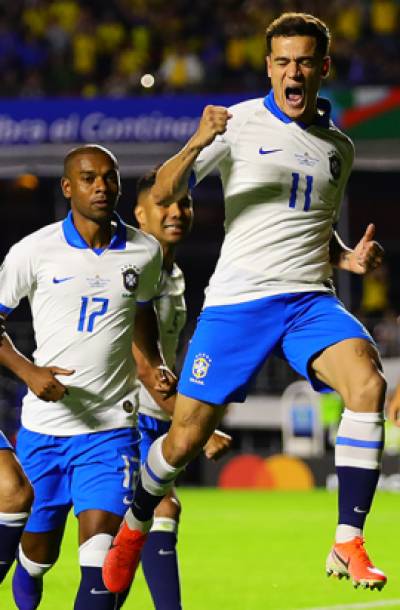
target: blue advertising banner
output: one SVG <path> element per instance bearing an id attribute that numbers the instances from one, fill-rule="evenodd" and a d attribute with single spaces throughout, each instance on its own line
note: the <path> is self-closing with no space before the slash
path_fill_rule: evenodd
<path id="1" fill-rule="evenodd" d="M 257 95 L 234 94 L 172 95 L 114 99 L 106 98 L 80 99 L 0 99 L 0 147 L 21 144 L 63 144 L 93 142 L 116 143 L 131 142 L 184 142 L 192 135 L 204 108 L 208 103 L 228 107 L 252 97 L 262 97 L 262 92 Z M 400 88 L 368 87 L 360 87 L 343 91 L 324 88 L 320 95 L 329 98 L 332 104 L 332 117 L 335 123 L 355 139 L 399 138 L 398 117 L 400 110 Z"/>
<path id="2" fill-rule="evenodd" d="M 230 106 L 243 100 L 245 96 L 233 95 L 181 95 L 168 96 L 115 99 L 100 99 L 84 100 L 80 99 L 0 100 L 0 145 L 33 144 L 53 143 L 57 144 L 81 142 L 141 142 L 186 141 L 194 131 L 205 105 L 210 104 Z"/>

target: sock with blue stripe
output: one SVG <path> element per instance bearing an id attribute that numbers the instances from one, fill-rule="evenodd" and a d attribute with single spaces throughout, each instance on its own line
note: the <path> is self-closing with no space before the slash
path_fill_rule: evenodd
<path id="1" fill-rule="evenodd" d="M 177 555 L 176 551 L 177 535 L 177 523 L 174 519 L 160 518 L 156 518 L 144 546 L 141 557 L 142 567 L 154 604 L 156 610 L 181 610 L 181 605 L 180 582 Z"/>
<path id="2" fill-rule="evenodd" d="M 335 461 L 339 487 L 339 515 L 336 542 L 345 542 L 362 532 L 367 515 L 371 507 L 380 474 L 381 458 L 384 440 L 384 422 L 382 413 L 357 413 L 345 408 L 336 438 Z"/>
<path id="3" fill-rule="evenodd" d="M 151 446 L 146 460 L 142 467 L 135 492 L 132 509 L 128 511 L 125 518 L 128 525 L 131 529 L 138 529 L 141 531 L 149 531 L 153 514 L 155 509 L 169 490 L 173 487 L 175 480 L 184 467 L 176 468 L 167 463 L 162 452 L 162 443 L 165 437 L 165 435 L 156 440 Z"/>
<path id="4" fill-rule="evenodd" d="M 0 512 L 0 538 L 1 542 L 0 549 L 0 583 L 3 581 L 15 559 L 19 542 L 28 516 L 28 512 L 18 513 L 4 513 Z"/>

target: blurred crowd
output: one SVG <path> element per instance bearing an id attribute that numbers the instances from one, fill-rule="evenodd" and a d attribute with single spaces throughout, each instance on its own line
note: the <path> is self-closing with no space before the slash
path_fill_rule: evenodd
<path id="1" fill-rule="evenodd" d="M 158 92 L 194 91 L 259 92 L 265 90 L 265 26 L 283 11 L 301 10 L 315 14 L 327 22 L 333 34 L 331 83 L 340 85 L 400 84 L 400 6 L 398 0 L 220 0 L 81 0 L 3 0 L 0 4 L 0 96 L 30 98 L 46 96 L 106 96 L 117 97 Z"/>

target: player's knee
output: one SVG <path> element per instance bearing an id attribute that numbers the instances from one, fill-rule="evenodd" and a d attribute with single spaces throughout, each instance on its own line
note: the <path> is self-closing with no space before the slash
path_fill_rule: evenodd
<path id="1" fill-rule="evenodd" d="M 387 384 L 384 376 L 381 371 L 376 370 L 349 389 L 349 397 L 346 402 L 346 406 L 351 409 L 367 412 L 377 412 L 382 410 L 384 404 Z"/>
<path id="2" fill-rule="evenodd" d="M 32 485 L 30 484 L 28 480 L 24 479 L 22 483 L 19 487 L 19 490 L 15 498 L 15 505 L 17 512 L 30 512 L 34 499 L 34 493 Z"/>
<path id="3" fill-rule="evenodd" d="M 14 471 L 7 476 L 2 476 L 0 484 L 0 503 L 2 512 L 11 512 L 15 513 L 24 512 L 29 512 L 32 505 L 34 496 L 32 487 L 28 480 L 21 474 Z"/>
<path id="4" fill-rule="evenodd" d="M 110 534 L 100 533 L 93 536 L 79 546 L 79 560 L 80 566 L 97 567 L 102 567 L 107 553 L 111 545 L 113 538 Z"/>
<path id="5" fill-rule="evenodd" d="M 18 554 L 19 561 L 22 566 L 28 573 L 32 578 L 42 578 L 46 572 L 47 572 L 51 569 L 55 562 L 49 563 L 40 563 L 29 558 L 24 552 L 20 544 Z"/>
<path id="6" fill-rule="evenodd" d="M 179 521 L 182 509 L 180 501 L 174 496 L 166 496 L 158 506 L 155 512 L 155 518 L 164 518 L 171 519 L 178 523 Z"/>

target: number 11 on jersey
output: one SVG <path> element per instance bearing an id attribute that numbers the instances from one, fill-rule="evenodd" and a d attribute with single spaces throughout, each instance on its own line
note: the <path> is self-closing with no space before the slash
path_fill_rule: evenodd
<path id="1" fill-rule="evenodd" d="M 289 208 L 295 208 L 296 204 L 298 188 L 299 184 L 300 174 L 296 172 L 292 172 L 292 184 L 289 202 Z M 313 176 L 306 175 L 306 187 L 304 197 L 304 203 L 303 210 L 307 212 L 310 208 L 311 202 L 311 194 L 313 186 Z"/>

